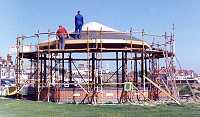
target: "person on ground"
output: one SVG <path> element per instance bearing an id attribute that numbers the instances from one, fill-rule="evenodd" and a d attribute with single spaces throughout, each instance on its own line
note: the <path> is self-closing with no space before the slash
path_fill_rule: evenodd
<path id="1" fill-rule="evenodd" d="M 59 27 L 56 33 L 56 34 L 59 39 L 59 49 L 64 49 L 65 47 L 65 38 L 69 38 L 69 34 L 65 28 L 61 25 L 59 25 Z"/>
<path id="2" fill-rule="evenodd" d="M 75 34 L 76 32 L 75 36 L 76 40 L 77 38 L 80 39 L 81 38 L 81 34 L 83 23 L 84 25 L 84 20 L 82 14 L 81 16 L 80 11 L 78 11 L 76 16 L 75 17 Z"/>

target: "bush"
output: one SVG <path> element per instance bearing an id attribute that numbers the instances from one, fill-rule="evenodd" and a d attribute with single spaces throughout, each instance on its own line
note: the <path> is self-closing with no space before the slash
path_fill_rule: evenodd
<path id="1" fill-rule="evenodd" d="M 182 95 L 186 95 L 187 94 L 192 95 L 192 93 L 188 85 L 184 86 L 184 87 L 180 89 L 179 94 Z"/>

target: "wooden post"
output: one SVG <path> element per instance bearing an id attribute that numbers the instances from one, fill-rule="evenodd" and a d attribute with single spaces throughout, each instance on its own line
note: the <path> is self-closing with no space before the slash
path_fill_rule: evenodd
<path id="1" fill-rule="evenodd" d="M 46 83 L 47 77 L 47 63 L 46 59 L 47 57 L 45 52 L 44 57 L 44 69 L 43 67 L 44 71 L 44 75 L 43 73 L 44 77 L 44 84 L 45 82 Z M 45 84 L 45 85 L 46 85 L 46 84 Z"/>
<path id="2" fill-rule="evenodd" d="M 138 75 L 137 62 L 137 53 L 135 53 L 135 57 L 134 66 L 134 75 L 136 86 L 137 88 L 138 86 Z"/>
<path id="3" fill-rule="evenodd" d="M 69 54 L 69 81 L 72 82 L 72 62 L 71 59 L 72 61 L 71 55 L 71 51 Z"/>
<path id="4" fill-rule="evenodd" d="M 62 52 L 62 83 L 64 83 L 64 76 L 65 72 L 64 67 L 64 52 Z"/>
<path id="5" fill-rule="evenodd" d="M 118 85 L 119 81 L 119 76 L 118 63 L 118 52 L 116 52 L 116 71 L 117 85 L 117 99 L 119 103 L 119 98 L 118 100 L 119 96 L 119 88 L 118 90 L 119 86 L 119 83 Z"/>
<path id="6" fill-rule="evenodd" d="M 95 53 L 92 53 L 92 86 L 93 90 L 94 88 L 95 84 L 94 86 L 95 82 Z"/>

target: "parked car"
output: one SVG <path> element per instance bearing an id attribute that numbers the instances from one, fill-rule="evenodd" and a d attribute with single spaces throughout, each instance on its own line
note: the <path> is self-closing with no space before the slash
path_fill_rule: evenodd
<path id="1" fill-rule="evenodd" d="M 16 86 L 15 85 L 15 80 L 9 79 L 1 79 L 1 84 L 0 85 L 4 87 Z"/>

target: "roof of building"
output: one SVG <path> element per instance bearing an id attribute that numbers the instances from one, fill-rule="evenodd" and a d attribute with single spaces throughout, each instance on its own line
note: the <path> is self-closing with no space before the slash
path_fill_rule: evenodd
<path id="1" fill-rule="evenodd" d="M 114 29 L 110 27 L 97 22 L 89 22 L 85 24 L 84 23 L 82 30 L 85 31 L 96 31 L 111 32 L 121 32 L 121 31 Z"/>

